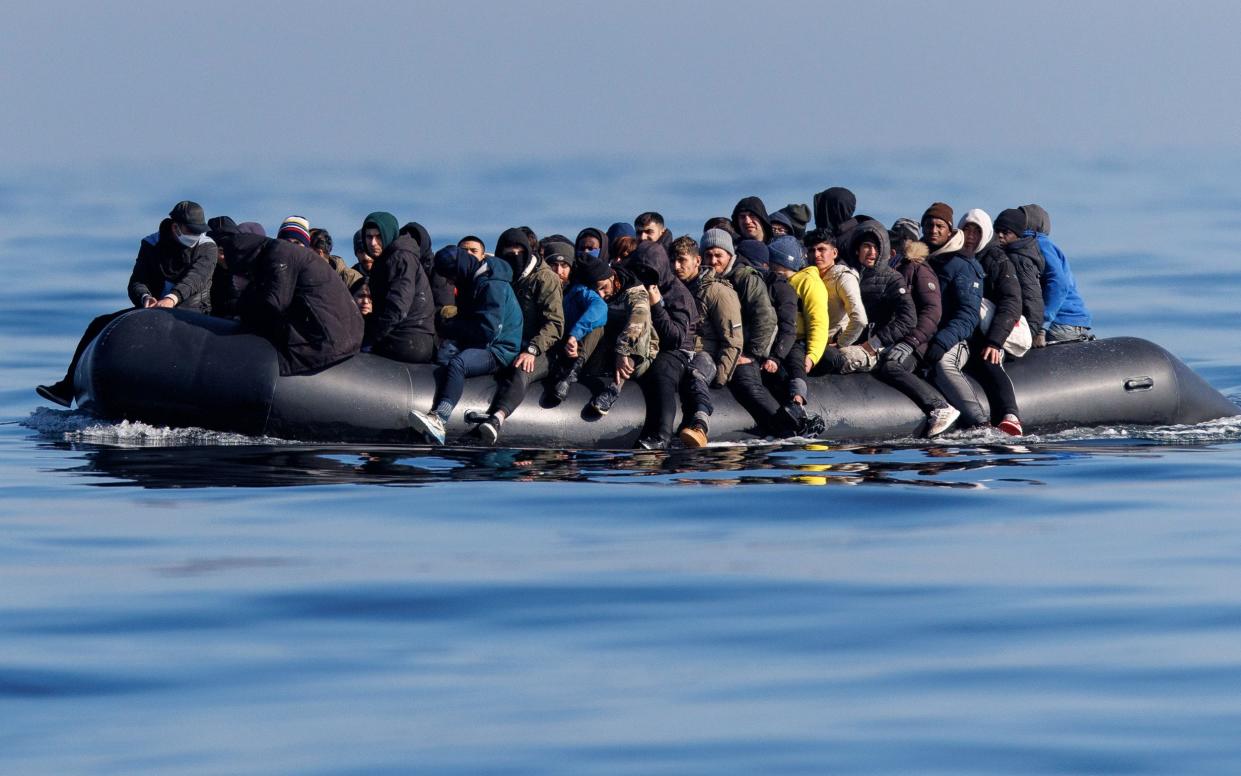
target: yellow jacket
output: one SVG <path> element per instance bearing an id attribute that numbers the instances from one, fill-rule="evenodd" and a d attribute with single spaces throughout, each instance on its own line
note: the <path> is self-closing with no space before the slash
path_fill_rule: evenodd
<path id="1" fill-rule="evenodd" d="M 806 342 L 807 354 L 816 365 L 822 356 L 828 341 L 829 321 L 827 288 L 820 277 L 816 266 L 810 265 L 791 275 L 788 281 L 798 296 L 799 302 L 799 314 L 797 320 L 797 338 Z"/>

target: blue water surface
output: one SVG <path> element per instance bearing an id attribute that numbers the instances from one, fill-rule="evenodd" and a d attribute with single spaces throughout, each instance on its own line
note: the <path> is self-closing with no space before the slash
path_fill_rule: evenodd
<path id="1" fill-rule="evenodd" d="M 1091 428 L 1017 439 L 978 433 L 876 445 L 756 445 L 661 453 L 315 445 L 97 420 L 41 403 L 30 389 L 57 376 L 90 317 L 120 307 L 137 242 L 179 198 L 192 197 L 216 213 L 275 226 L 293 211 L 329 228 L 343 247 L 365 213 L 384 208 L 427 225 L 439 246 L 475 232 L 489 240 L 514 222 L 568 235 L 657 208 L 681 234 L 755 193 L 773 209 L 835 184 L 855 189 L 861 210 L 889 222 L 938 200 L 991 211 L 1035 200 L 1049 209 L 1101 334 L 1143 336 L 1171 349 L 1229 398 L 1241 399 L 1241 284 L 1233 245 L 1241 217 L 1240 160 L 1165 155 L 1135 158 L 950 159 L 912 155 L 873 160 L 520 160 L 504 165 L 198 171 L 188 177 L 150 168 L 0 172 L 1 253 L 10 273 L 0 298 L 0 773 L 31 774 L 715 774 L 790 773 L 927 774 L 1232 773 L 1241 768 L 1241 552 L 1241 418 L 1182 428 Z"/>

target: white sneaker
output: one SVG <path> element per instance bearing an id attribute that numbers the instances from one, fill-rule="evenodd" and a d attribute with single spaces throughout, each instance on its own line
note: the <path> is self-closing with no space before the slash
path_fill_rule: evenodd
<path id="1" fill-rule="evenodd" d="M 960 416 L 960 411 L 953 407 L 949 407 L 934 409 L 928 413 L 928 426 L 926 434 L 929 437 L 934 437 L 944 432 L 955 423 Z"/>
<path id="2" fill-rule="evenodd" d="M 437 445 L 443 445 L 445 440 L 445 429 L 443 421 L 435 413 L 425 413 L 412 409 L 410 422 L 413 429 L 421 433 Z"/>

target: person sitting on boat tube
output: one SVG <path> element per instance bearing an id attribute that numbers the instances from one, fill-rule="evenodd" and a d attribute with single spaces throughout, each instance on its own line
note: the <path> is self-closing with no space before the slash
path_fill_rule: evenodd
<path id="1" fill-rule="evenodd" d="M 392 359 L 409 363 L 431 363 L 435 354 L 435 307 L 430 282 L 419 259 L 419 244 L 409 234 L 398 234 L 397 219 L 390 212 L 376 211 L 365 217 L 362 228 L 364 249 L 373 262 L 368 283 L 370 288 L 373 310 L 366 318 L 366 329 L 363 348 Z"/>
<path id="2" fill-rule="evenodd" d="M 364 321 L 354 298 L 339 276 L 315 251 L 297 242 L 235 232 L 216 233 L 223 265 L 233 274 L 248 280 L 237 304 L 242 325 L 269 340 L 276 349 L 280 374 L 289 375 L 313 372 L 344 360 L 359 352 L 363 339 Z"/>
<path id="3" fill-rule="evenodd" d="M 1027 213 L 1027 229 L 1024 235 L 1035 239 L 1046 262 L 1040 279 L 1044 305 L 1045 338 L 1047 343 L 1060 342 L 1072 342 L 1095 339 L 1091 332 L 1092 318 L 1079 292 L 1067 258 L 1061 249 L 1050 238 L 1051 224 L 1048 212 L 1037 204 L 1029 204 L 1020 208 Z"/>
<path id="4" fill-rule="evenodd" d="M 513 289 L 521 309 L 523 324 L 521 351 L 510 368 L 504 369 L 491 405 L 484 413 L 466 412 L 465 421 L 476 424 L 475 431 L 484 444 L 494 444 L 500 435 L 502 424 L 523 402 L 530 384 L 547 376 L 549 372 L 549 351 L 564 335 L 563 295 L 560 278 L 538 254 L 532 254 L 522 232 L 517 229 L 508 229 L 501 235 L 496 244 L 498 257 L 508 263 L 513 271 Z"/>
<path id="5" fill-rule="evenodd" d="M 38 395 L 63 407 L 71 406 L 74 399 L 74 373 L 82 354 L 91 341 L 114 319 L 135 308 L 177 308 L 210 314 L 212 280 L 218 261 L 218 251 L 215 243 L 206 233 L 208 228 L 203 209 L 198 203 L 186 200 L 177 203 L 160 225 L 157 232 L 142 239 L 128 285 L 128 295 L 134 307 L 97 317 L 88 326 L 76 348 L 64 377 L 55 383 L 35 387 Z"/>
<path id="6" fill-rule="evenodd" d="M 447 422 L 464 391 L 466 378 L 490 374 L 513 364 L 519 353 L 523 329 L 522 311 L 512 286 L 512 271 L 508 263 L 500 258 L 479 259 L 456 246 L 447 246 L 435 254 L 435 271 L 455 284 L 458 294 L 458 313 L 446 321 L 445 340 L 440 350 L 441 368 L 436 371 L 437 388 L 430 413 L 411 411 L 411 427 L 436 444 L 444 444 Z"/>

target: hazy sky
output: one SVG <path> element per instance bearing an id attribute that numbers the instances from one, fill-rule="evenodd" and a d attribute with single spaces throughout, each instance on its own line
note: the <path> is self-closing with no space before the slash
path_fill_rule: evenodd
<path id="1" fill-rule="evenodd" d="M 330 3 L 310 1 L 294 3 L 230 2 L 6 3 L 0 13 L 1 155 L 8 166 L 182 158 L 186 162 L 322 159 L 460 160 L 594 154 L 629 155 L 653 148 L 662 154 L 840 154 L 851 149 L 976 149 L 1003 153 L 1029 147 L 1092 152 L 1165 147 L 1235 148 L 1241 123 L 1241 2 L 845 2 L 495 2 Z"/>

